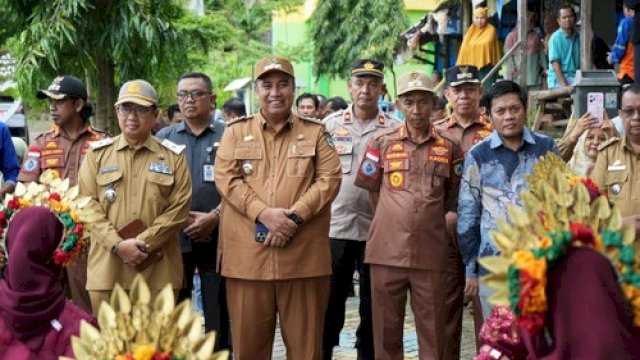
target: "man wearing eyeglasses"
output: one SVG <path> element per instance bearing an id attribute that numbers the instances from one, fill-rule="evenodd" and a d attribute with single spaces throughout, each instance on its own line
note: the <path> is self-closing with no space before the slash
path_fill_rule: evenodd
<path id="1" fill-rule="evenodd" d="M 623 218 L 623 222 L 636 227 L 636 239 L 640 233 L 640 202 L 637 195 L 640 190 L 640 177 L 638 173 L 640 169 L 640 114 L 640 87 L 636 84 L 624 90 L 621 100 L 621 108 L 619 112 L 625 131 L 625 135 L 621 137 L 614 137 L 599 146 L 599 153 L 591 175 L 601 191 L 608 194 L 609 199 L 615 203 Z"/>
<path id="2" fill-rule="evenodd" d="M 88 101 L 87 90 L 81 79 L 71 76 L 61 76 L 55 78 L 47 89 L 38 91 L 36 95 L 38 99 L 47 99 L 49 103 L 50 117 L 54 126 L 49 130 L 39 135 L 31 145 L 23 161 L 17 180 L 26 183 L 39 180 L 41 173 L 46 170 L 53 170 L 60 178 L 68 178 L 71 186 L 77 185 L 78 179 L 78 171 L 91 143 L 108 137 L 107 133 L 92 127 L 89 120 L 93 110 L 91 105 Z M 87 253 L 83 252 L 77 256 L 67 268 L 68 281 L 72 299 L 84 310 L 90 312 L 91 308 L 90 298 L 86 290 L 87 274 Z"/>
<path id="3" fill-rule="evenodd" d="M 205 73 L 186 73 L 179 78 L 177 88 L 177 99 L 184 121 L 162 129 L 157 136 L 185 146 L 185 154 L 191 175 L 193 192 L 193 199 L 186 227 L 180 233 L 181 247 L 185 277 L 185 285 L 181 291 L 179 300 L 190 298 L 193 287 L 193 277 L 196 266 L 201 280 L 205 325 L 205 331 L 216 330 L 219 348 L 229 349 L 229 324 L 226 306 L 226 294 L 223 280 L 216 270 L 216 252 L 218 241 L 218 227 L 220 216 L 220 205 L 221 199 L 214 182 L 215 157 L 224 129 L 224 123 L 216 122 L 210 115 L 210 109 L 216 100 L 211 80 Z"/>
<path id="4" fill-rule="evenodd" d="M 89 253 L 87 289 L 90 295 L 93 312 L 97 314 L 101 301 L 108 301 L 116 282 L 129 291 L 136 274 L 142 274 L 151 290 L 152 301 L 168 282 L 177 294 L 182 287 L 183 271 L 178 232 L 188 218 L 191 204 L 192 184 L 183 146 L 166 139 L 162 140 L 150 135 L 158 114 L 156 90 L 145 80 L 133 80 L 122 85 L 115 106 L 122 135 L 90 144 L 91 149 L 81 167 L 79 181 L 81 195 L 91 196 L 92 200 L 87 206 L 91 217 L 86 223 L 91 233 L 92 244 Z"/>

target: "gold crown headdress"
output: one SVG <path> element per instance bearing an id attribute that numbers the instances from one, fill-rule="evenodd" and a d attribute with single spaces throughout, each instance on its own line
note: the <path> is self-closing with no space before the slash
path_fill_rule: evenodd
<path id="1" fill-rule="evenodd" d="M 203 335 L 201 318 L 193 312 L 190 300 L 186 300 L 175 306 L 173 291 L 170 284 L 166 285 L 152 304 L 150 290 L 142 275 L 138 274 L 134 279 L 128 296 L 120 285 L 116 285 L 110 299 L 110 303 L 103 302 L 100 306 L 98 318 L 99 330 L 84 321 L 80 324 L 80 337 L 71 337 L 75 358 L 79 360 L 110 359 L 125 360 L 228 360 L 229 351 L 213 352 L 215 343 L 215 331 Z"/>
<path id="2" fill-rule="evenodd" d="M 16 184 L 14 193 L 7 195 L 0 207 L 0 270 L 4 267 L 7 261 L 5 242 L 10 221 L 17 212 L 29 206 L 41 206 L 49 208 L 58 218 L 64 226 L 63 237 L 53 256 L 54 263 L 65 266 L 70 263 L 75 255 L 80 252 L 85 245 L 88 234 L 85 230 L 83 223 L 88 222 L 87 213 L 84 209 L 92 199 L 86 196 L 80 196 L 78 186 L 70 187 L 68 178 L 63 180 L 59 178 L 55 172 L 48 170 L 40 174 L 39 183 L 32 182 L 26 185 L 20 182 Z"/>
<path id="3" fill-rule="evenodd" d="M 522 209 L 511 205 L 508 209 L 509 222 L 501 221 L 497 223 L 498 230 L 489 234 L 500 251 L 500 255 L 478 259 L 479 263 L 491 273 L 482 279 L 489 286 L 497 291 L 489 300 L 496 305 L 509 305 L 517 317 L 518 323 L 532 333 L 542 330 L 547 309 L 546 286 L 546 273 L 566 252 L 569 247 L 588 247 L 600 252 L 609 258 L 618 274 L 618 279 L 624 294 L 634 308 L 634 325 L 640 326 L 640 249 L 635 241 L 635 229 L 630 226 L 623 226 L 620 212 L 589 178 L 577 177 L 555 153 L 546 156 L 535 165 L 533 173 L 526 179 L 530 189 L 520 195 L 523 205 Z"/>

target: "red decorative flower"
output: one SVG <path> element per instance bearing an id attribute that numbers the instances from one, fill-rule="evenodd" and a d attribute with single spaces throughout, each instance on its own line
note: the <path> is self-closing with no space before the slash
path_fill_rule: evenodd
<path id="1" fill-rule="evenodd" d="M 166 353 L 157 353 L 153 356 L 152 360 L 171 360 L 171 357 Z"/>
<path id="2" fill-rule="evenodd" d="M 8 202 L 7 207 L 10 209 L 15 210 L 19 208 L 19 201 L 17 198 L 13 198 Z"/>
<path id="3" fill-rule="evenodd" d="M 593 230 L 589 227 L 583 224 L 571 223 L 569 226 L 570 232 L 572 233 L 574 241 L 579 241 L 585 244 L 594 244 L 595 236 L 594 238 Z"/>
<path id="4" fill-rule="evenodd" d="M 63 251 L 57 248 L 53 255 L 54 261 L 57 265 L 61 265 L 65 264 L 70 260 L 71 256 L 71 254 Z"/>
<path id="5" fill-rule="evenodd" d="M 523 315 L 517 318 L 516 322 L 517 322 L 518 326 L 523 328 L 531 334 L 537 334 L 543 329 L 544 323 L 544 314 L 535 314 L 533 315 Z"/>
<path id="6" fill-rule="evenodd" d="M 81 224 L 76 224 L 73 231 L 74 233 L 78 234 L 79 237 L 82 237 L 84 229 L 83 225 Z"/>
<path id="7" fill-rule="evenodd" d="M 597 185 L 593 182 L 591 178 L 584 178 L 583 177 L 582 182 L 584 184 L 588 191 L 590 195 L 590 203 L 596 200 L 601 194 L 599 190 Z"/>
<path id="8" fill-rule="evenodd" d="M 61 201 L 61 197 L 60 194 L 56 193 L 51 193 L 49 197 L 49 200 L 52 200 Z"/>
<path id="9" fill-rule="evenodd" d="M 4 211 L 0 211 L 0 224 L 3 224 L 5 222 L 6 218 L 6 213 Z"/>

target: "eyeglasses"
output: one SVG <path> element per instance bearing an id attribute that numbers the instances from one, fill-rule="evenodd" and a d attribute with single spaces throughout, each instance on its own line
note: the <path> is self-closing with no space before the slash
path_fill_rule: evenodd
<path id="1" fill-rule="evenodd" d="M 196 101 L 206 96 L 211 94 L 211 92 L 204 91 L 200 90 L 194 90 L 192 91 L 178 91 L 176 95 L 178 99 L 178 100 L 182 101 L 186 100 L 190 96 L 195 101 Z"/>
<path id="2" fill-rule="evenodd" d="M 139 116 L 148 114 L 156 108 L 153 106 L 149 107 L 137 106 L 121 105 L 117 107 L 117 109 L 118 113 L 125 116 L 129 116 L 131 113 L 135 113 L 136 116 Z"/>
<path id="3" fill-rule="evenodd" d="M 635 117 L 633 116 L 637 114 L 640 115 L 640 108 L 636 109 L 637 108 L 623 108 L 625 109 L 621 109 L 621 113 L 623 114 L 625 118 L 630 118 Z"/>

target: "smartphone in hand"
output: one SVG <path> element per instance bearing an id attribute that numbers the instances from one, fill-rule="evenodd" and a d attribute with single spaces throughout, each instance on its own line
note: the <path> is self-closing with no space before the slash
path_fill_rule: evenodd
<path id="1" fill-rule="evenodd" d="M 601 92 L 588 92 L 587 95 L 587 110 L 590 114 L 598 119 L 598 122 L 591 126 L 595 128 L 602 126 L 604 119 L 604 94 Z"/>

